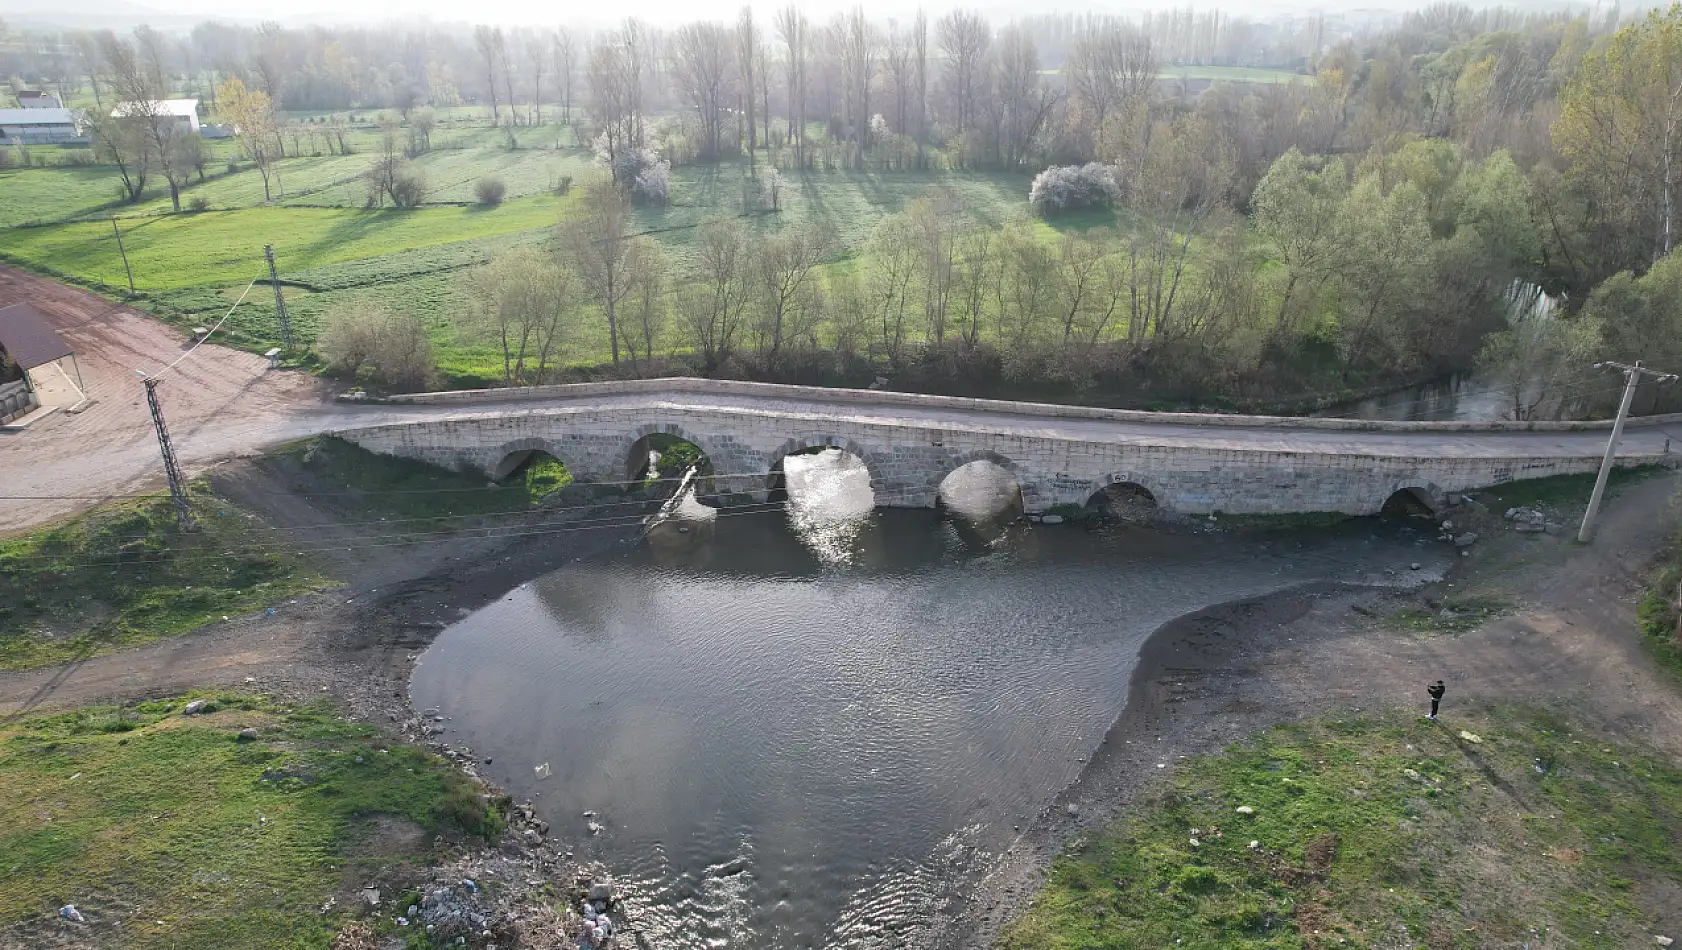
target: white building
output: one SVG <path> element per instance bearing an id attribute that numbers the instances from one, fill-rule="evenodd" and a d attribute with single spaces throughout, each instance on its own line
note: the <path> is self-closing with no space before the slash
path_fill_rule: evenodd
<path id="1" fill-rule="evenodd" d="M 148 108 L 141 108 L 137 102 L 120 102 L 111 114 L 113 118 L 127 118 L 133 116 L 166 116 L 176 119 L 188 130 L 195 132 L 199 131 L 200 125 L 197 111 L 198 99 L 167 99 L 151 102 Z"/>
<path id="2" fill-rule="evenodd" d="M 23 90 L 16 94 L 20 106 L 25 109 L 63 109 L 63 104 L 56 94 L 44 91 Z"/>
<path id="3" fill-rule="evenodd" d="M 0 109 L 0 141 L 7 145 L 46 144 L 80 141 L 78 116 L 71 110 L 62 108 L 22 108 L 18 109 Z"/>

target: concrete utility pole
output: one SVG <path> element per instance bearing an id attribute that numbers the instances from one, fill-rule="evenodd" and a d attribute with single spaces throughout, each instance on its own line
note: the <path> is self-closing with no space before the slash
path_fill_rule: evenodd
<path id="1" fill-rule="evenodd" d="M 1610 367 L 1622 370 L 1625 375 L 1625 388 L 1617 415 L 1611 430 L 1608 444 L 1578 536 L 1580 542 L 1587 543 L 1592 539 L 1594 524 L 1615 459 L 1624 426 L 1637 386 L 1644 375 L 1655 377 L 1658 383 L 1668 383 L 1678 378 L 1674 375 L 1660 373 L 1644 367 L 1642 361 L 1636 361 L 1632 366 L 1615 362 L 1594 363 L 1594 368 L 1599 369 Z"/>
<path id="2" fill-rule="evenodd" d="M 111 220 L 117 245 L 124 264 L 131 297 L 135 295 L 135 288 L 132 273 L 123 243 L 116 215 L 112 215 Z"/>
<path id="3" fill-rule="evenodd" d="M 180 529 L 184 532 L 193 530 L 196 526 L 190 510 L 184 480 L 177 463 L 172 444 L 156 394 L 157 378 L 145 377 L 143 381 L 146 391 L 147 401 L 157 436 L 170 490 Z"/>
<path id="4" fill-rule="evenodd" d="M 286 310 L 282 289 L 278 278 L 273 245 L 265 245 L 265 252 L 272 286 L 274 294 L 283 348 L 289 351 L 293 348 L 293 340 L 289 317 Z"/>

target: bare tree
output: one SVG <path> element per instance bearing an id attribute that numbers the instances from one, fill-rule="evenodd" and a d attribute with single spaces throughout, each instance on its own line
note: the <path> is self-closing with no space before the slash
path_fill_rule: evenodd
<path id="1" fill-rule="evenodd" d="M 597 46 L 590 51 L 587 78 L 589 95 L 588 109 L 598 129 L 598 146 L 614 175 L 618 175 L 619 155 L 634 146 L 635 126 L 634 99 L 627 85 L 628 68 L 626 51 L 621 44 L 609 42 Z"/>
<path id="2" fill-rule="evenodd" d="M 953 105 L 954 127 L 959 139 L 961 154 L 965 137 L 974 130 L 977 104 L 987 50 L 991 39 L 990 27 L 980 14 L 959 9 L 950 12 L 939 21 L 937 28 L 940 49 L 946 58 L 944 82 Z"/>
<path id="3" fill-rule="evenodd" d="M 493 112 L 493 124 L 500 124 L 500 115 L 497 88 L 500 49 L 503 44 L 501 29 L 482 25 L 475 26 L 474 35 L 475 46 L 481 57 L 487 78 L 487 86 Z"/>
<path id="4" fill-rule="evenodd" d="M 548 63 L 550 43 L 541 32 L 535 32 L 526 39 L 525 52 L 532 75 L 532 93 L 533 99 L 529 125 L 542 125 L 543 120 L 542 107 L 543 80 Z"/>
<path id="5" fill-rule="evenodd" d="M 794 5 L 781 8 L 777 16 L 777 30 L 787 49 L 786 73 L 788 88 L 788 122 L 789 140 L 795 151 L 797 167 L 804 167 L 803 153 L 806 121 L 805 101 L 807 47 L 809 28 L 804 14 Z"/>
<path id="6" fill-rule="evenodd" d="M 628 238 L 630 225 L 630 206 L 623 192 L 611 182 L 599 180 L 586 185 L 578 211 L 561 224 L 559 234 L 563 255 L 583 283 L 584 289 L 603 309 L 608 322 L 612 360 L 617 364 L 620 359 L 619 305 L 635 288 L 644 261 L 631 252 L 634 245 Z"/>
<path id="7" fill-rule="evenodd" d="M 775 360 L 786 343 L 808 335 L 813 328 L 818 312 L 815 296 L 818 265 L 830 254 L 831 246 L 826 235 L 816 227 L 804 226 L 789 229 L 767 240 L 757 249 L 755 272 L 758 300 L 758 350 L 763 359 Z"/>
<path id="8" fill-rule="evenodd" d="M 755 56 L 759 45 L 758 32 L 753 20 L 751 6 L 744 6 L 741 11 L 736 30 L 737 52 L 737 71 L 747 126 L 747 151 L 750 162 L 750 169 L 754 167 L 757 142 L 755 107 Z"/>
<path id="9" fill-rule="evenodd" d="M 708 22 L 697 22 L 683 26 L 673 35 L 668 51 L 671 69 L 683 94 L 695 112 L 700 125 L 702 142 L 699 150 L 703 158 L 715 160 L 721 156 L 722 120 L 726 112 L 725 99 L 731 64 L 729 35 L 722 25 Z"/>
<path id="10" fill-rule="evenodd" d="M 1160 63 L 1148 35 L 1133 27 L 1107 21 L 1078 37 L 1065 63 L 1063 72 L 1075 114 L 1072 125 L 1090 136 L 1090 154 L 1097 158 L 1112 158 L 1104 143 L 1112 117 L 1123 116 L 1146 117 L 1149 100 L 1154 91 Z"/>
<path id="11" fill-rule="evenodd" d="M 864 169 L 864 152 L 869 133 L 871 84 L 876 68 L 879 45 L 876 27 L 866 19 L 862 7 L 855 6 L 852 11 L 839 17 L 831 27 L 832 40 L 839 55 L 845 87 L 844 95 L 855 144 L 855 168 Z"/>
<path id="12" fill-rule="evenodd" d="M 625 304 L 629 329 L 624 335 L 624 342 L 632 365 L 651 361 L 664 336 L 668 314 L 666 281 L 663 276 L 667 265 L 658 244 L 646 237 L 633 238 L 628 254 L 636 265 L 630 270 L 639 277 Z"/>
<path id="13" fill-rule="evenodd" d="M 733 351 L 749 297 L 750 253 L 746 232 L 738 219 L 724 218 L 707 222 L 699 229 L 696 252 L 699 262 L 699 273 L 680 308 L 688 324 L 692 346 L 703 359 L 707 373 L 713 372 Z"/>
<path id="14" fill-rule="evenodd" d="M 576 295 L 571 272 L 554 264 L 532 249 L 517 249 L 476 270 L 466 281 L 469 329 L 496 340 L 503 354 L 506 385 L 513 386 L 542 381 L 550 360 L 560 356 L 568 328 L 564 319 L 571 314 Z M 535 370 L 528 373 L 528 362 L 535 364 Z"/>
<path id="15" fill-rule="evenodd" d="M 928 24 L 924 12 L 919 8 L 912 25 L 912 38 L 915 58 L 917 127 L 915 132 L 917 147 L 917 165 L 919 169 L 926 168 L 925 146 L 927 141 L 928 42 Z"/>
<path id="16" fill-rule="evenodd" d="M 1034 139 L 1046 123 L 1058 98 L 1056 93 L 1047 86 L 1041 73 L 1037 51 L 1031 35 L 1023 27 L 1012 25 L 1001 34 L 997 55 L 996 88 L 993 100 L 999 113 L 999 160 L 1006 169 L 1016 170 L 1028 164 Z"/>
<path id="17" fill-rule="evenodd" d="M 193 170 L 192 165 L 182 161 L 183 149 L 174 141 L 178 136 L 194 134 L 183 120 L 169 113 L 163 100 L 166 93 L 161 83 L 161 74 L 154 63 L 150 63 L 132 46 L 108 35 L 102 41 L 102 55 L 111 68 L 112 84 L 118 100 L 116 126 L 129 126 L 129 131 L 118 131 L 111 138 L 125 141 L 131 153 L 138 144 L 148 154 L 150 165 L 163 171 L 168 185 L 174 211 L 180 212 L 180 191 Z"/>
<path id="18" fill-rule="evenodd" d="M 572 120 L 573 84 L 576 71 L 575 61 L 577 52 L 576 41 L 570 29 L 562 27 L 553 35 L 555 71 L 562 112 L 562 122 L 571 126 Z"/>
<path id="19" fill-rule="evenodd" d="M 891 22 L 887 31 L 884 61 L 888 80 L 892 84 L 895 106 L 895 133 L 902 137 L 910 136 L 908 108 L 914 89 L 916 64 L 915 51 L 909 31 L 901 29 Z M 896 165 L 904 159 L 896 152 Z"/>

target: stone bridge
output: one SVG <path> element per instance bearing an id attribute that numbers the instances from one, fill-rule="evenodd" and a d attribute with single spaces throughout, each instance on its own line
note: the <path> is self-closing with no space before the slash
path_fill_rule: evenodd
<path id="1" fill-rule="evenodd" d="M 944 478 L 969 462 L 990 461 L 1016 478 L 1027 512 L 1087 503 L 1112 484 L 1145 491 L 1164 510 L 1190 514 L 1375 513 L 1399 491 L 1435 506 L 1445 494 L 1515 480 L 1595 470 L 1605 449 L 1608 423 L 1422 423 L 1145 412 L 692 379 L 661 379 L 522 389 L 420 394 L 360 406 L 342 405 L 333 434 L 372 451 L 504 479 L 538 451 L 556 457 L 582 482 L 623 483 L 635 477 L 651 446 L 670 438 L 687 440 L 706 453 L 718 492 L 762 501 L 779 485 L 784 457 L 830 445 L 856 455 L 868 469 L 879 506 L 934 507 Z M 1665 429 L 1682 430 L 1675 416 L 1634 421 L 1625 431 L 1620 466 L 1675 461 Z"/>

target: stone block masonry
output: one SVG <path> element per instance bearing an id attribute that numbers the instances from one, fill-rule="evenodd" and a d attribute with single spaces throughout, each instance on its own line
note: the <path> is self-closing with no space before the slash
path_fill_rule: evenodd
<path id="1" fill-rule="evenodd" d="M 844 390 L 824 406 L 825 390 L 724 384 L 713 398 L 687 380 L 662 396 L 655 380 L 622 391 L 553 387 L 546 406 L 541 399 L 449 394 L 435 402 L 395 401 L 401 420 L 340 427 L 334 434 L 371 451 L 503 479 L 535 451 L 560 459 L 580 482 L 622 482 L 631 476 L 649 435 L 664 434 L 691 441 L 708 456 L 719 491 L 763 499 L 776 484 L 786 455 L 831 445 L 857 456 L 868 469 L 879 506 L 934 507 L 945 476 L 967 463 L 986 459 L 1014 475 L 1030 514 L 1066 504 L 1083 505 L 1110 484 L 1131 484 L 1147 490 L 1162 509 L 1188 514 L 1375 513 L 1398 491 L 1412 489 L 1425 499 L 1513 480 L 1595 470 L 1605 434 L 1443 436 L 1466 428 L 1420 429 L 1418 423 L 1378 438 L 1308 426 L 1298 439 L 1283 419 L 1245 427 L 1226 417 L 1219 425 L 1154 424 L 1147 413 L 1115 418 L 1092 414 L 1030 413 L 1041 407 L 962 400 L 954 407 L 933 396 L 870 401 Z M 1639 439 L 1619 465 L 1675 460 Z"/>

